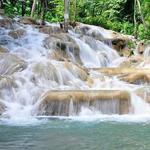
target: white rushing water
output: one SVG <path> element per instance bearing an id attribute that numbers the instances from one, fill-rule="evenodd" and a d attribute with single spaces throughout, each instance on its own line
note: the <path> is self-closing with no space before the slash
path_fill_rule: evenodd
<path id="1" fill-rule="evenodd" d="M 80 66 L 66 61 L 63 62 L 49 56 L 53 53 L 53 47 L 49 48 L 44 47 L 44 41 L 49 35 L 41 33 L 37 29 L 29 25 L 23 25 L 21 26 L 17 25 L 26 31 L 26 35 L 18 39 L 14 39 L 10 37 L 7 40 L 3 38 L 8 35 L 9 30 L 5 30 L 5 32 L 0 34 L 0 42 L 3 46 L 9 50 L 9 54 L 13 54 L 13 58 L 5 56 L 1 56 L 0 64 L 2 64 L 0 69 L 1 77 L 0 85 L 1 91 L 0 95 L 1 97 L 0 102 L 6 106 L 6 110 L 2 113 L 1 118 L 7 118 L 11 120 L 22 120 L 26 121 L 38 115 L 38 105 L 40 104 L 42 97 L 47 91 L 54 90 L 128 90 L 131 94 L 131 104 L 132 106 L 130 114 L 122 116 L 118 115 L 105 115 L 101 113 L 101 110 L 96 110 L 95 108 L 83 107 L 82 106 L 81 111 L 78 115 L 78 119 L 88 120 L 92 120 L 97 118 L 101 118 L 103 120 L 115 120 L 120 117 L 120 120 L 126 119 L 134 116 L 135 120 L 139 118 L 136 116 L 146 115 L 146 118 L 150 118 L 150 105 L 141 98 L 136 95 L 134 91 L 139 88 L 143 87 L 143 85 L 136 85 L 127 83 L 122 81 L 116 76 L 112 77 L 106 76 L 93 70 L 89 71 L 89 77 L 93 80 L 93 84 L 89 85 L 83 78 L 85 74 L 81 76 L 79 72 L 80 68 L 90 68 L 113 67 L 117 67 L 122 62 L 126 60 L 126 57 L 122 58 L 110 47 L 106 45 L 102 42 L 97 40 L 93 41 L 87 41 L 86 37 L 82 38 L 78 37 L 75 33 L 70 35 L 68 34 L 75 42 L 76 46 L 79 47 L 79 57 L 76 53 L 76 55 L 68 48 L 66 53 L 69 55 L 70 59 L 77 63 L 78 59 L 82 60 Z M 75 118 L 74 107 L 72 99 L 71 98 L 69 106 L 69 115 Z M 111 36 L 103 31 L 100 32 L 100 28 L 99 27 L 96 32 L 100 33 L 103 37 Z M 147 49 L 144 56 L 149 56 L 149 49 Z M 20 68 L 19 72 L 15 71 L 19 66 Z M 109 108 L 106 103 L 104 109 Z M 112 103 L 113 107 L 117 107 L 117 105 Z M 96 31 L 96 26 L 92 28 Z"/>

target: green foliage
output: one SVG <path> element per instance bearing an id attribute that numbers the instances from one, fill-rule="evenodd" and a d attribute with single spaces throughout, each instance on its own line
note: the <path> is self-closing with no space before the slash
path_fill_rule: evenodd
<path id="1" fill-rule="evenodd" d="M 77 5 L 75 8 L 74 4 L 75 6 L 74 0 L 70 0 L 70 20 L 73 21 L 75 20 L 81 22 L 85 23 L 104 27 L 104 28 L 113 30 L 119 32 L 132 35 L 134 34 L 134 12 L 136 12 L 137 29 L 137 37 L 140 39 L 150 39 L 150 0 L 138 0 L 140 1 L 142 14 L 146 25 L 146 28 L 142 20 L 140 12 L 138 6 L 136 7 L 136 11 L 134 9 L 134 0 L 77 0 Z M 46 11 L 45 17 L 47 21 L 54 22 L 59 22 L 63 21 L 64 5 L 64 1 L 62 0 L 47 0 L 48 4 L 48 8 Z M 8 15 L 12 15 L 13 14 L 17 15 L 21 15 L 21 1 L 19 0 L 13 0 L 17 2 L 12 4 L 12 0 L 7 0 L 7 2 L 5 6 L 5 10 Z M 26 0 L 26 15 L 29 16 L 31 8 L 30 7 L 30 0 Z M 35 12 L 35 17 L 39 19 L 41 9 L 42 8 L 37 8 Z M 39 7 L 40 7 L 40 3 L 39 2 Z"/>

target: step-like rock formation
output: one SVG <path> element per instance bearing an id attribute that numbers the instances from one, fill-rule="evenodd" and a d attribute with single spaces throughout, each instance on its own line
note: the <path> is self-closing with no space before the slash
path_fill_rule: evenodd
<path id="1" fill-rule="evenodd" d="M 125 114 L 129 113 L 130 101 L 130 94 L 126 91 L 118 91 L 110 90 L 102 91 L 98 90 L 93 91 L 92 90 L 88 91 L 50 91 L 48 92 L 44 95 L 40 105 L 39 106 L 39 114 L 42 115 L 62 116 L 74 115 L 78 115 L 80 112 L 82 107 L 85 107 L 90 109 L 94 109 L 100 111 L 105 114 Z"/>
<path id="2" fill-rule="evenodd" d="M 136 84 L 145 83 L 149 83 L 150 81 L 150 69 L 145 69 L 129 68 L 102 68 L 98 69 L 95 69 L 99 72 L 109 76 L 113 76 L 115 75 L 119 77 L 119 79 L 130 83 Z"/>

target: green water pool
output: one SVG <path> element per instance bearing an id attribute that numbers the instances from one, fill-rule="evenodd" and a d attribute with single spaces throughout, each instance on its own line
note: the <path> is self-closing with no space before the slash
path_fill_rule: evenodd
<path id="1" fill-rule="evenodd" d="M 65 120 L 59 120 L 49 120 L 44 123 L 38 125 L 18 126 L 14 126 L 3 124 L 0 125 L 0 150 L 150 150 L 150 123 L 130 123 L 108 122 L 97 122 L 99 121 L 91 122 L 85 122 Z"/>

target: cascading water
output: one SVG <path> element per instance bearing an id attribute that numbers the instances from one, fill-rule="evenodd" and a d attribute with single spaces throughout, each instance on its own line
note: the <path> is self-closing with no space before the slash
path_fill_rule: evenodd
<path id="1" fill-rule="evenodd" d="M 98 116 L 103 117 L 107 114 L 111 115 L 114 114 L 120 114 L 120 110 L 124 112 L 123 106 L 127 107 L 126 100 L 131 100 L 131 105 L 128 113 L 138 115 L 150 114 L 150 106 L 141 98 L 136 94 L 135 90 L 145 85 L 136 85 L 121 81 L 119 76 L 108 76 L 94 69 L 104 67 L 114 67 L 119 66 L 119 64 L 128 58 L 121 58 L 116 51 L 106 45 L 102 42 L 89 36 L 97 30 L 96 36 L 97 35 L 101 34 L 101 38 L 109 37 L 108 33 L 104 34 L 104 29 L 93 27 L 85 36 L 79 36 L 79 34 L 72 31 L 67 34 L 63 33 L 56 35 L 52 34 L 47 48 L 44 43 L 45 38 L 49 38 L 48 34 L 41 33 L 32 25 L 17 24 L 17 28 L 25 30 L 25 35 L 16 39 L 9 36 L 10 29 L 3 28 L 4 32 L 0 32 L 0 45 L 9 50 L 9 53 L 0 53 L 0 65 L 1 63 L 0 72 L 0 102 L 4 107 L 1 117 L 4 118 L 8 118 L 14 120 L 36 117 L 41 114 L 50 115 L 91 116 Z M 114 94 L 116 90 L 125 91 L 129 91 L 130 97 L 120 94 L 113 96 L 109 94 L 109 90 L 114 90 Z M 107 94 L 101 94 L 96 97 L 92 94 L 88 96 L 91 90 L 96 92 L 104 90 L 108 92 Z M 66 96 L 57 94 L 58 91 L 71 91 L 73 94 Z M 49 91 L 54 92 L 50 98 L 52 99 L 50 103 L 46 98 Z M 82 95 L 78 95 L 74 92 L 83 91 L 87 91 L 87 94 Z M 55 25 L 49 24 L 49 27 L 55 28 Z M 147 56 L 149 52 L 148 49 L 145 55 Z M 45 97 L 45 105 L 42 104 Z M 47 109 L 52 109 L 47 112 L 44 111 Z M 58 112 L 54 112 L 57 107 Z M 53 52 L 57 52 L 53 56 Z M 59 59 L 65 58 L 63 61 Z M 93 38 L 93 41 L 88 41 Z M 6 41 L 6 35 L 8 38 Z M 53 36 L 54 42 L 52 39 Z"/>

